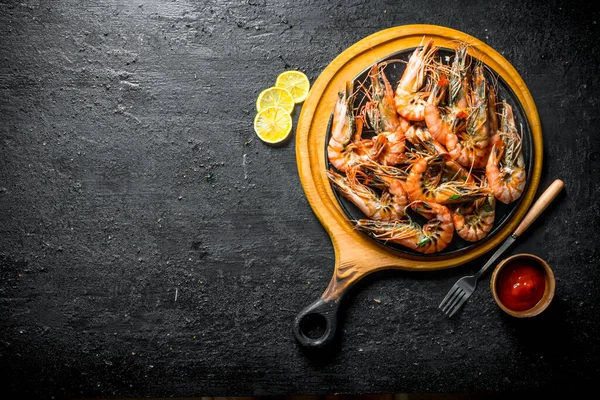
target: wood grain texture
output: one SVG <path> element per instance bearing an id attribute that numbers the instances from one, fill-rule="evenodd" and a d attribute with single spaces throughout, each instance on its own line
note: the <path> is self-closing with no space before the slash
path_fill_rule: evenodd
<path id="1" fill-rule="evenodd" d="M 600 17 L 594 2 L 560 0 L 503 2 L 352 0 L 347 1 L 183 0 L 7 0 L 0 3 L 0 374 L 5 398 L 111 398 L 409 393 L 558 392 L 568 388 L 596 391 L 600 356 L 600 249 L 597 243 L 600 148 L 597 132 L 600 121 Z M 557 279 L 555 300 L 541 318 L 515 322 L 496 307 L 488 286 L 482 284 L 456 317 L 450 320 L 436 307 L 457 278 L 481 268 L 485 255 L 460 266 L 429 271 L 382 270 L 357 281 L 340 306 L 339 337 L 329 348 L 311 352 L 299 347 L 289 327 L 300 309 L 324 293 L 334 272 L 336 256 L 331 239 L 307 199 L 298 171 L 296 140 L 276 149 L 259 142 L 252 129 L 256 96 L 285 69 L 301 69 L 318 89 L 317 79 L 342 51 L 381 30 L 412 24 L 445 25 L 478 38 L 497 51 L 515 67 L 535 100 L 544 137 L 540 189 L 560 177 L 566 187 L 505 255 L 532 252 L 551 264 Z M 292 116 L 296 125 L 301 114 L 298 107 Z"/>

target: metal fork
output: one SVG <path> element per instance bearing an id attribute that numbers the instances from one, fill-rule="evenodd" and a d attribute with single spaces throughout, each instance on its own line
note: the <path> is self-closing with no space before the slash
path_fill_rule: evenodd
<path id="1" fill-rule="evenodd" d="M 506 250 L 533 222 L 554 199 L 562 189 L 565 184 L 560 179 L 556 179 L 541 195 L 529 211 L 515 230 L 486 263 L 476 274 L 459 279 L 452 287 L 438 307 L 451 318 L 462 306 L 473 293 L 476 289 L 478 280 L 487 272 L 494 263 Z"/>

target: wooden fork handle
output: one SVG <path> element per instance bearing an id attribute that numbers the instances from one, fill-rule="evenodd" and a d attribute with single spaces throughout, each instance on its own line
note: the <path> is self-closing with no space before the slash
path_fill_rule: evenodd
<path id="1" fill-rule="evenodd" d="M 537 218 L 539 216 L 561 191 L 564 185 L 563 181 L 557 178 L 542 194 L 537 200 L 520 223 L 514 232 L 514 236 L 520 236 Z"/>

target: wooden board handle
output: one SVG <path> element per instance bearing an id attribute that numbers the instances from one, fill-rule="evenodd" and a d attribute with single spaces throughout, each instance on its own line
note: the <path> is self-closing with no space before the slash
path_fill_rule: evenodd
<path id="1" fill-rule="evenodd" d="M 320 298 L 300 312 L 294 320 L 292 325 L 293 333 L 299 343 L 306 347 L 317 348 L 325 346 L 332 341 L 336 334 L 337 318 L 339 304 L 339 300 L 327 300 Z M 316 335 L 312 335 L 310 331 L 321 329 Z"/>
<path id="2" fill-rule="evenodd" d="M 537 218 L 554 199 L 562 189 L 564 185 L 563 181 L 557 178 L 542 194 L 534 204 L 518 226 L 514 232 L 514 236 L 520 236 Z"/>

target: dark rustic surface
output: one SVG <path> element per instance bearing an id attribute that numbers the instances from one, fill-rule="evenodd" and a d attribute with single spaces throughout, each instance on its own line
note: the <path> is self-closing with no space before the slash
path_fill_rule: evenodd
<path id="1" fill-rule="evenodd" d="M 0 370 L 5 392 L 36 397 L 101 397 L 466 392 L 523 390 L 596 389 L 600 372 L 600 265 L 598 234 L 600 70 L 599 15 L 590 2 L 531 1 L 519 2 L 275 1 L 41 0 L 0 2 Z M 285 69 L 301 69 L 313 81 L 337 54 L 366 36 L 384 28 L 411 23 L 439 24 L 469 33 L 499 50 L 519 71 L 535 99 L 543 126 L 545 160 L 540 191 L 556 178 L 564 179 L 566 190 L 508 253 L 531 252 L 548 260 L 557 276 L 557 295 L 550 309 L 535 320 L 521 321 L 503 315 L 493 301 L 486 278 L 458 317 L 448 320 L 436 306 L 458 277 L 475 270 L 485 259 L 433 274 L 388 271 L 369 276 L 353 288 L 343 305 L 339 337 L 332 348 L 317 352 L 302 351 L 291 334 L 291 321 L 298 311 L 321 295 L 331 277 L 334 257 L 330 240 L 306 201 L 297 173 L 294 141 L 279 149 L 266 146 L 256 138 L 251 126 L 256 96 Z"/>

